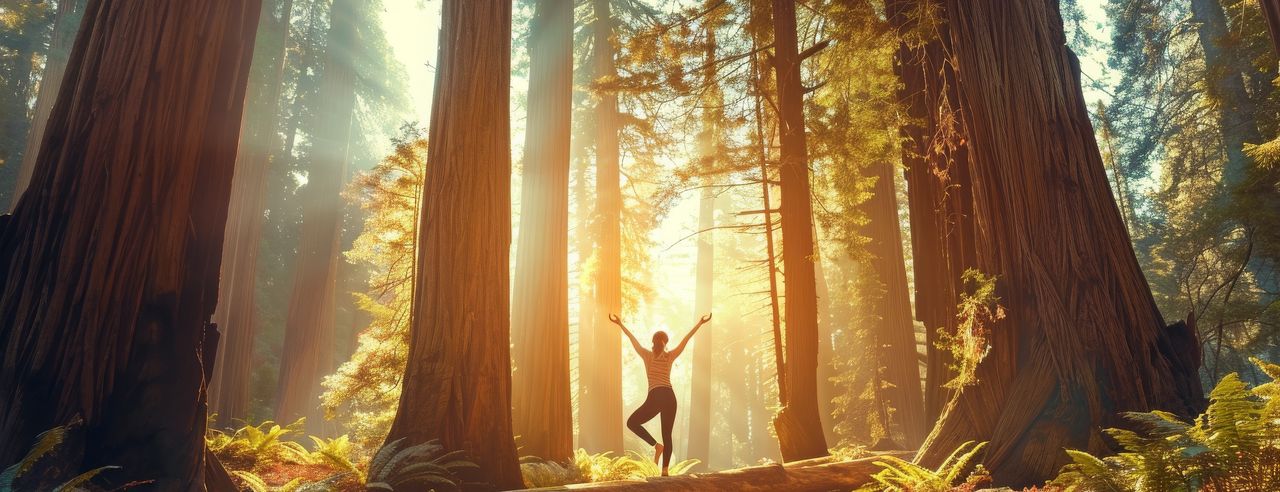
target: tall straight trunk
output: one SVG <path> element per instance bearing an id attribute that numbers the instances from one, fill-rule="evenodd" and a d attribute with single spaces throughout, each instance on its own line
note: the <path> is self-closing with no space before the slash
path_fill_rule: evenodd
<path id="1" fill-rule="evenodd" d="M 801 84 L 800 69 L 801 60 L 797 47 L 795 0 L 773 0 L 773 13 L 776 58 L 775 62 L 781 142 L 780 169 L 783 251 L 786 334 L 785 339 L 785 369 L 787 390 L 782 396 L 782 407 L 774 421 L 783 460 L 790 461 L 825 456 L 827 451 L 818 408 L 816 379 L 818 342 L 817 303 L 815 287 L 814 252 L 810 185 L 804 123 L 803 102 L 804 89 Z"/>
<path id="2" fill-rule="evenodd" d="M 958 326 L 957 309 L 963 287 L 962 274 L 975 265 L 973 204 L 969 157 L 961 103 L 958 97 L 956 72 L 948 57 L 952 51 L 948 25 L 939 22 L 937 32 L 918 33 L 929 37 L 919 45 L 902 42 L 895 56 L 895 70 L 902 83 L 899 93 L 911 121 L 919 122 L 901 126 L 912 240 L 915 316 L 924 325 L 926 333 L 926 376 L 924 392 L 924 418 L 927 425 L 935 423 L 952 394 L 946 384 L 955 376 L 950 369 L 955 363 L 950 351 L 939 348 L 940 332 L 955 334 Z M 890 24 L 906 39 L 917 26 L 913 19 L 922 3 L 911 0 L 891 0 L 887 5 Z M 945 7 L 937 0 L 928 4 L 945 17 Z"/>
<path id="3" fill-rule="evenodd" d="M 278 132 L 278 111 L 293 0 L 277 0 L 265 3 L 260 20 L 261 35 L 256 43 L 252 76 L 255 80 L 247 92 L 247 100 L 254 111 L 247 111 L 243 119 L 224 240 L 218 303 L 213 319 L 224 334 L 224 346 L 215 362 L 213 379 L 209 391 L 209 402 L 219 427 L 231 426 L 235 420 L 247 418 L 256 329 L 256 273 L 263 226 L 263 213 L 266 203 L 267 170 L 274 151 L 282 145 Z M 276 9 L 280 9 L 280 17 L 276 18 Z"/>
<path id="4" fill-rule="evenodd" d="M 594 366 L 595 357 L 591 350 L 594 346 L 594 324 L 595 308 L 594 279 L 584 273 L 593 253 L 595 229 L 592 225 L 591 187 L 587 176 L 590 165 L 587 159 L 579 159 L 575 173 L 575 198 L 577 210 L 576 239 L 575 249 L 578 257 L 578 308 L 577 327 L 578 335 L 576 397 L 576 428 L 578 433 L 575 437 L 575 447 L 583 447 L 584 430 L 589 419 L 585 411 L 591 394 L 589 386 L 592 380 L 588 370 Z"/>
<path id="5" fill-rule="evenodd" d="M 1253 104 L 1248 95 L 1244 78 L 1245 73 L 1252 70 L 1247 61 L 1243 59 L 1233 50 L 1225 12 L 1219 0 L 1190 0 L 1191 20 L 1197 24 L 1197 35 L 1205 60 L 1207 91 L 1217 103 L 1219 129 L 1222 137 L 1226 162 L 1223 174 L 1223 182 L 1230 190 L 1244 181 L 1249 164 L 1243 148 L 1246 143 L 1260 143 L 1261 139 Z"/>
<path id="6" fill-rule="evenodd" d="M 400 403 L 387 442 L 404 438 L 409 445 L 436 439 L 448 450 L 464 450 L 490 484 L 504 490 L 523 486 L 512 432 L 509 315 L 509 254 L 511 229 L 509 103 L 511 20 L 511 3 L 504 0 L 448 0 L 443 5 L 439 57 L 429 134 L 428 167 L 424 187 L 408 361 Z"/>
<path id="7" fill-rule="evenodd" d="M 723 102 L 719 88 L 716 58 L 717 43 L 715 29 L 721 15 L 713 5 L 704 18 L 706 33 L 704 57 L 705 69 L 703 74 L 702 129 L 698 137 L 698 158 L 704 174 L 699 202 L 697 253 L 695 279 L 694 318 L 711 312 L 713 308 L 714 259 L 714 235 L 716 200 L 709 175 L 715 169 L 719 140 L 719 130 Z M 712 397 L 716 368 L 713 360 L 714 324 L 709 324 L 700 337 L 694 341 L 691 394 L 686 457 L 700 460 L 702 469 L 710 464 L 710 455 L 712 427 Z"/>
<path id="8" fill-rule="evenodd" d="M 524 454 L 565 461 L 573 456 L 573 425 L 570 383 L 568 315 L 568 206 L 572 96 L 573 3 L 556 0 L 541 0 L 536 5 L 529 38 L 530 66 L 528 120 L 532 123 L 526 132 L 520 224 L 512 311 L 515 371 L 513 375 L 513 423 L 516 434 L 520 436 Z"/>
<path id="9" fill-rule="evenodd" d="M 219 263 L 241 114 L 260 4 L 257 0 L 202 2 L 182 0 L 127 1 L 95 0 L 90 2 L 68 63 L 64 84 L 49 120 L 27 198 L 3 224 L 0 321 L 0 463 L 16 463 L 38 433 L 82 416 L 88 437 L 71 468 L 78 471 L 112 464 L 122 467 L 103 476 L 101 485 L 113 488 L 135 480 L 153 480 L 150 486 L 162 490 L 204 489 L 205 388 L 218 334 L 209 321 L 216 299 Z"/>
<path id="10" fill-rule="evenodd" d="M 621 314 L 621 203 L 618 107 L 617 93 L 605 90 L 599 94 L 596 110 L 596 212 L 595 216 L 598 234 L 597 267 L 595 281 L 594 321 L 590 338 L 592 345 L 587 349 L 591 358 L 590 364 L 580 369 L 580 377 L 586 384 L 585 399 L 580 401 L 581 429 L 580 441 L 583 447 L 594 452 L 611 451 L 620 454 L 623 450 L 621 372 L 621 334 L 606 321 L 609 313 Z M 595 16 L 593 69 L 596 80 L 606 80 L 617 76 L 613 43 L 613 21 L 610 11 L 610 0 L 592 0 Z"/>
<path id="11" fill-rule="evenodd" d="M 875 302 L 869 306 L 873 321 L 872 331 L 882 376 L 887 385 L 879 386 L 884 403 L 895 410 L 887 424 L 899 429 L 908 448 L 913 448 L 922 442 L 927 432 L 926 428 L 913 322 L 907 282 L 892 164 L 886 160 L 872 165 L 871 174 L 876 181 L 872 194 L 865 205 L 867 220 L 864 236 L 871 238 L 867 248 L 870 258 L 870 270 L 880 287 L 874 295 Z"/>
<path id="12" fill-rule="evenodd" d="M 340 253 L 339 248 L 343 202 L 341 192 L 348 162 L 348 150 L 355 105 L 355 75 L 353 54 L 359 41 L 356 32 L 357 16 L 366 8 L 361 0 L 335 0 L 331 8 L 329 33 L 324 65 L 317 97 L 319 104 L 306 184 L 300 191 L 303 212 L 293 284 L 286 323 L 277 390 L 276 421 L 289 422 L 301 417 L 308 417 L 308 427 L 314 429 L 324 418 L 318 400 L 321 378 L 333 368 L 335 296 Z"/>
<path id="13" fill-rule="evenodd" d="M 832 303 L 831 294 L 824 267 L 825 259 L 820 248 L 820 233 L 815 222 L 814 228 L 815 258 L 814 262 L 815 278 L 815 290 L 819 305 L 818 316 L 817 393 L 819 413 L 825 441 L 834 443 L 838 438 L 834 431 L 834 415 L 836 407 L 834 399 L 838 391 L 832 379 L 836 374 L 833 356 L 836 350 L 833 341 L 834 325 L 832 317 Z"/>
<path id="14" fill-rule="evenodd" d="M 49 116 L 59 92 L 72 46 L 75 40 L 85 6 L 87 0 L 60 0 L 54 18 L 54 30 L 46 56 L 45 68 L 41 77 L 28 133 L 26 147 L 18 174 L 11 206 L 15 206 L 30 183 L 34 168 Z"/>
<path id="15" fill-rule="evenodd" d="M 1056 1 L 1046 0 L 1006 3 L 947 0 L 947 14 L 971 149 L 972 176 L 979 270 L 998 278 L 997 294 L 1008 315 L 980 329 L 990 350 L 976 367 L 975 383 L 958 391 L 917 456 L 926 466 L 936 465 L 963 441 L 990 441 L 983 462 L 998 485 L 1025 486 L 1052 477 L 1065 460 L 1064 447 L 1099 453 L 1107 451 L 1102 427 L 1122 425 L 1121 412 L 1161 409 L 1194 416 L 1202 406 L 1195 332 L 1182 323 L 1166 328 L 1153 301 L 1110 190 L 1079 85 L 1077 60 L 1068 50 Z"/>
<path id="16" fill-rule="evenodd" d="M 1268 29 L 1276 54 L 1280 56 L 1280 0 L 1259 0 Z"/>

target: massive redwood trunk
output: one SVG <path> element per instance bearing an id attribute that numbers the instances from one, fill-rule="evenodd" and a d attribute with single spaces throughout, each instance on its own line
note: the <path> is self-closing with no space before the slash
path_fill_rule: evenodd
<path id="1" fill-rule="evenodd" d="M 504 0 L 451 0 L 444 2 L 438 63 L 429 136 L 428 167 L 424 187 L 408 360 L 399 407 L 387 441 L 405 439 L 407 445 L 438 439 L 447 450 L 464 450 L 470 460 L 480 466 L 482 479 L 503 490 L 523 486 L 512 431 L 509 331 L 509 252 L 511 231 L 509 103 L 511 3 Z"/>
<path id="2" fill-rule="evenodd" d="M 186 0 L 90 1 L 44 139 L 28 194 L 0 231 L 0 251 L 4 252 L 0 314 L 0 465 L 17 462 L 39 432 L 83 416 L 86 435 L 81 462 L 67 465 L 82 470 L 111 464 L 123 467 L 101 475 L 106 488 L 146 479 L 158 490 L 202 489 L 204 477 L 205 384 L 218 333 L 208 322 L 215 305 L 221 246 L 245 88 L 260 5 L 256 0 L 192 2 Z"/>
<path id="3" fill-rule="evenodd" d="M 347 167 L 350 132 L 355 106 L 355 76 L 353 53 L 358 40 L 356 29 L 359 13 L 365 9 L 359 0 L 334 0 L 330 13 L 330 24 L 324 65 L 317 97 L 320 102 L 307 176 L 307 183 L 300 191 L 303 208 L 303 221 L 301 226 L 277 389 L 276 421 L 290 422 L 300 417 L 308 417 L 309 428 L 316 429 L 323 417 L 318 400 L 321 378 L 333 368 L 335 294 L 340 254 L 339 246 L 344 199 L 340 196 Z"/>
<path id="4" fill-rule="evenodd" d="M 915 336 L 904 261 L 893 172 L 894 165 L 886 161 L 871 165 L 871 174 L 876 180 L 872 195 L 865 204 L 867 222 L 863 234 L 870 239 L 867 247 L 870 268 L 879 287 L 870 297 L 875 301 L 869 307 L 874 325 L 871 329 L 883 380 L 886 384 L 880 394 L 884 403 L 894 410 L 889 422 L 884 423 L 901 432 L 905 445 L 912 449 L 922 442 L 928 430 L 925 421 Z"/>
<path id="5" fill-rule="evenodd" d="M 213 319 L 223 334 L 223 347 L 219 352 L 209 390 L 210 411 L 217 415 L 216 426 L 227 427 L 248 415 L 250 378 L 252 373 L 257 319 L 255 302 L 257 262 L 263 227 L 263 213 L 266 201 L 267 170 L 274 152 L 283 144 L 278 136 L 278 111 L 293 0 L 265 1 L 259 23 L 263 34 L 256 44 L 250 84 L 246 97 L 250 110 L 244 114 L 223 246 L 218 304 Z"/>
<path id="6" fill-rule="evenodd" d="M 580 445 L 590 451 L 623 453 L 623 425 L 621 359 L 621 333 L 606 320 L 609 313 L 621 314 L 621 203 L 618 107 L 618 98 L 615 92 L 606 89 L 599 92 L 595 116 L 596 194 L 597 255 L 594 294 L 593 324 L 580 328 L 591 332 L 585 339 L 591 344 L 583 346 L 586 364 L 580 366 L 579 378 L 585 389 L 580 400 Z M 595 13 L 593 71 L 596 80 L 610 80 L 618 75 L 614 59 L 613 19 L 610 10 L 610 0 L 593 0 L 592 5 Z"/>
<path id="7" fill-rule="evenodd" d="M 816 385 L 818 337 L 811 196 L 806 145 L 800 65 L 801 61 L 797 47 L 795 0 L 773 0 L 773 12 L 776 57 L 775 62 L 781 142 L 780 169 L 783 253 L 786 336 L 785 353 L 786 391 L 781 394 L 782 407 L 774 421 L 783 460 L 792 461 L 827 455 L 827 450 L 818 409 Z"/>
<path id="8" fill-rule="evenodd" d="M 26 147 L 18 174 L 11 206 L 15 206 L 30 183 L 32 175 L 48 119 L 59 92 L 70 52 L 78 31 L 82 14 L 87 0 L 60 0 L 58 4 L 53 23 L 53 32 L 45 62 L 45 68 L 41 77 L 28 133 Z"/>
<path id="9" fill-rule="evenodd" d="M 515 369 L 513 376 L 513 424 L 524 454 L 565 461 L 573 457 L 573 428 L 569 357 L 568 282 L 568 199 L 573 72 L 573 3 L 557 0 L 541 0 L 536 5 L 529 38 L 530 68 L 528 124 L 526 133 L 521 202 L 520 228 L 511 319 Z"/>
<path id="10" fill-rule="evenodd" d="M 1194 333 L 1181 324 L 1166 329 L 1148 289 L 1110 191 L 1079 86 L 1077 62 L 1067 48 L 1056 1 L 1041 0 L 1007 3 L 948 0 L 946 5 L 964 115 L 970 141 L 978 268 L 998 278 L 997 292 L 1008 316 L 980 330 L 991 350 L 977 366 L 975 383 L 958 391 L 917 457 L 925 465 L 936 465 L 963 441 L 990 441 L 983 462 L 999 485 L 1033 485 L 1053 476 L 1066 459 L 1064 447 L 1105 453 L 1107 443 L 1100 429 L 1121 424 L 1120 412 L 1160 409 L 1195 415 L 1201 404 Z"/>
<path id="11" fill-rule="evenodd" d="M 899 92 L 908 120 L 901 130 L 912 240 L 915 316 L 924 325 L 926 332 L 926 372 L 924 404 L 924 418 L 927 426 L 936 422 L 952 392 L 946 385 L 956 375 L 949 369 L 955 363 L 949 351 L 939 348 L 940 330 L 953 335 L 958 327 L 957 308 L 963 288 L 962 274 L 975 265 L 973 207 L 967 141 L 954 66 L 948 61 L 951 51 L 949 30 L 945 23 L 937 24 L 937 31 L 926 31 L 916 23 L 917 16 L 928 15 L 918 8 L 932 6 L 944 17 L 944 7 L 936 1 L 925 3 L 908 0 L 892 0 L 887 3 L 890 24 L 903 39 L 895 57 L 895 70 L 903 84 Z"/>

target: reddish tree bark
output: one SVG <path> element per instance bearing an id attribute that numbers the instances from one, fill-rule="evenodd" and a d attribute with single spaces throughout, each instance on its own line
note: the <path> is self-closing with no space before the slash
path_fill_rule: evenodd
<path id="1" fill-rule="evenodd" d="M 606 320 L 609 313 L 621 314 L 621 204 L 618 107 L 617 94 L 608 89 L 599 91 L 595 115 L 596 190 L 597 262 L 594 290 L 593 325 L 582 329 L 590 331 L 584 353 L 588 363 L 580 367 L 579 378 L 585 389 L 579 402 L 580 414 L 580 445 L 592 452 L 623 452 L 623 425 L 621 359 L 621 333 Z M 613 43 L 613 18 L 610 12 L 610 0 L 593 0 L 592 5 L 595 13 L 593 71 L 596 80 L 609 80 L 617 76 Z"/>
<path id="2" fill-rule="evenodd" d="M 265 36 L 259 36 L 255 52 L 252 78 L 256 79 L 247 92 L 246 100 L 255 108 L 261 108 L 255 113 L 247 112 L 242 120 L 242 129 L 224 239 L 218 305 L 212 318 L 223 334 L 223 346 L 216 361 L 208 398 L 211 412 L 217 414 L 217 426 L 230 427 L 236 419 L 244 419 L 248 415 L 250 378 L 252 373 L 257 319 L 255 302 L 257 261 L 262 234 L 266 192 L 267 172 L 273 150 L 283 145 L 277 133 L 278 109 L 293 0 L 278 0 L 265 3 L 259 23 Z M 281 16 L 275 14 L 278 7 Z"/>
<path id="3" fill-rule="evenodd" d="M 12 201 L 12 207 L 16 205 L 30 182 L 48 119 L 59 92 L 72 46 L 76 37 L 85 5 L 87 0 L 60 0 L 58 4 L 54 19 L 53 33 L 46 57 L 45 68 L 40 80 L 31 123 L 28 133 L 26 148 L 17 177 L 17 182 Z"/>
<path id="4" fill-rule="evenodd" d="M 429 135 L 428 168 L 424 188 L 408 362 L 398 411 L 387 440 L 405 439 L 408 445 L 436 439 L 448 450 L 464 450 L 481 469 L 484 479 L 501 490 L 522 487 L 512 430 L 508 267 L 511 229 L 509 104 L 511 3 L 505 0 L 452 0 L 444 2 L 440 40 L 440 51 Z"/>
<path id="5" fill-rule="evenodd" d="M 817 400 L 817 364 L 818 336 L 811 198 L 803 110 L 803 92 L 800 75 L 800 58 L 797 47 L 795 0 L 774 0 L 773 6 L 778 104 L 781 139 L 780 176 L 782 220 L 785 311 L 786 328 L 785 355 L 786 391 L 781 394 L 783 406 L 774 420 L 783 460 L 792 461 L 827 455 Z"/>
<path id="6" fill-rule="evenodd" d="M 84 469 L 114 464 L 124 468 L 102 476 L 103 484 L 117 486 L 132 480 L 152 480 L 156 489 L 183 490 L 204 488 L 205 385 L 217 332 L 208 322 L 216 300 L 219 262 L 242 107 L 260 4 L 257 0 L 190 2 L 186 0 L 93 0 L 88 5 L 46 133 L 28 192 L 0 233 L 0 251 L 4 251 L 0 316 L 0 463 L 15 463 L 38 433 L 82 415 L 87 436 L 81 462 L 67 465 Z"/>
<path id="7" fill-rule="evenodd" d="M 323 419 L 318 399 L 322 377 L 333 369 L 333 359 L 335 296 L 340 254 L 340 238 L 343 200 L 340 196 L 347 166 L 351 124 L 355 107 L 355 76 L 353 53 L 358 42 L 356 26 L 362 8 L 359 0 L 335 0 L 330 10 L 330 28 L 318 96 L 321 105 L 316 118 L 317 124 L 306 184 L 300 191 L 303 208 L 303 220 L 299 235 L 298 249 L 277 387 L 276 421 L 290 422 L 300 417 L 308 417 L 308 428 L 316 429 Z"/>
<path id="8" fill-rule="evenodd" d="M 1181 414 L 1196 414 L 1202 403 L 1194 353 L 1198 345 L 1189 329 L 1181 324 L 1166 328 L 1153 301 L 1110 190 L 1079 85 L 1077 62 L 1067 48 L 1057 1 L 1041 0 L 1011 3 L 947 0 L 946 8 L 966 126 L 970 139 L 978 269 L 998 278 L 997 292 L 1009 316 L 983 328 L 990 351 L 977 366 L 976 383 L 957 392 L 917 457 L 924 465 L 936 465 L 963 441 L 990 441 L 983 462 L 998 484 L 1017 486 L 1037 484 L 1054 475 L 1066 459 L 1064 447 L 1099 453 L 1108 451 L 1100 429 L 1121 424 L 1120 412 L 1162 409 Z"/>
<path id="9" fill-rule="evenodd" d="M 512 315 L 512 330 L 515 370 L 513 374 L 513 424 L 524 454 L 563 461 L 571 460 L 573 455 L 573 426 L 570 381 L 568 315 L 568 199 L 573 72 L 573 3 L 557 0 L 541 0 L 536 5 L 529 38 L 530 68 L 528 121 L 532 122 L 526 132 L 520 221 Z"/>

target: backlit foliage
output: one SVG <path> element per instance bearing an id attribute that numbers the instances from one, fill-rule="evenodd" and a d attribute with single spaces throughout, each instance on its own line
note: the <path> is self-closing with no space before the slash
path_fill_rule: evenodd
<path id="1" fill-rule="evenodd" d="M 977 443 L 970 441 L 961 445 L 936 468 L 931 469 L 891 456 L 886 456 L 874 463 L 883 469 L 870 477 L 875 481 L 859 490 L 863 491 L 942 492 L 957 490 L 973 490 L 979 485 L 989 482 L 990 478 L 980 465 L 973 465 L 986 443 Z"/>

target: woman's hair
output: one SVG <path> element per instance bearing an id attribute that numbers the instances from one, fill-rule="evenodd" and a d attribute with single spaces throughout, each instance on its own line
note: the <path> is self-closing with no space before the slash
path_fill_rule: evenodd
<path id="1" fill-rule="evenodd" d="M 653 353 L 656 355 L 660 355 L 664 353 L 666 345 L 668 341 L 668 335 L 663 331 L 654 332 L 652 339 L 653 345 Z"/>

